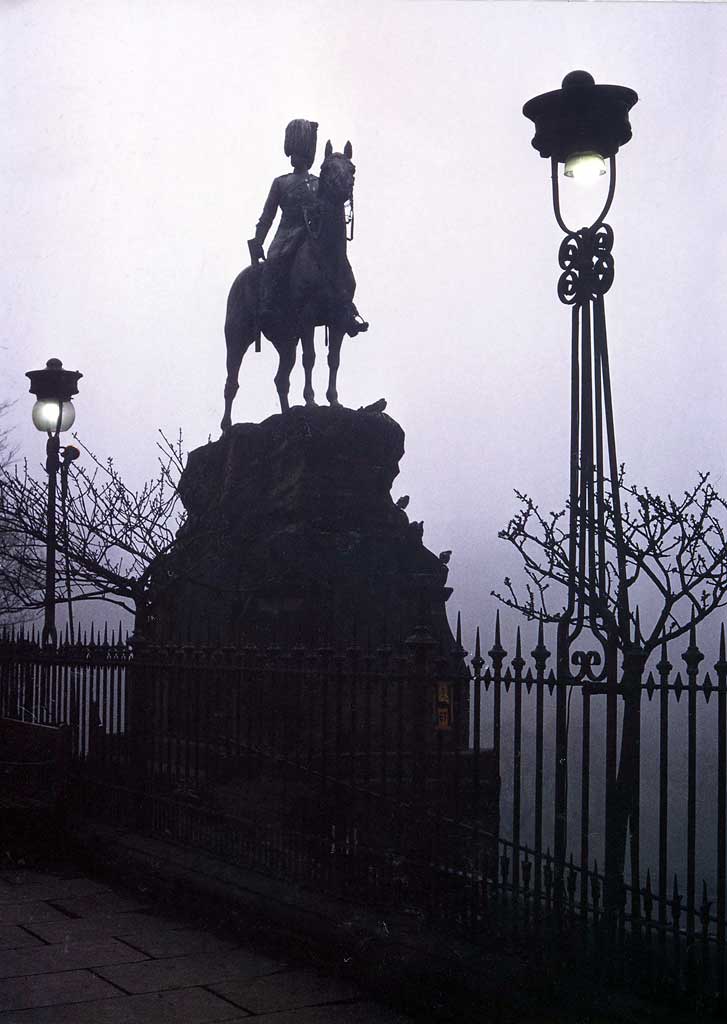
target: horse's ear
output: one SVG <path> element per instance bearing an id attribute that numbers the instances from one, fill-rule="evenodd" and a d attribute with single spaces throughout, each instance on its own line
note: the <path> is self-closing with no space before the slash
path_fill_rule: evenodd
<path id="1" fill-rule="evenodd" d="M 327 140 L 325 148 L 325 159 L 331 156 L 333 152 L 333 148 L 330 140 Z"/>
<path id="2" fill-rule="evenodd" d="M 347 141 L 344 148 L 344 156 L 348 159 L 352 159 L 352 146 L 350 141 Z"/>

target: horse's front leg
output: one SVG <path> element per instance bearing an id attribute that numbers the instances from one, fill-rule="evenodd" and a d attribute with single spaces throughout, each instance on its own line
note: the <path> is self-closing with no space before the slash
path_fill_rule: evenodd
<path id="1" fill-rule="evenodd" d="M 315 353 L 314 340 L 315 326 L 305 327 L 301 334 L 302 352 L 302 358 L 305 377 L 305 381 L 303 395 L 306 405 L 311 406 L 316 406 L 312 377 L 315 360 Z"/>
<path id="2" fill-rule="evenodd" d="M 288 396 L 290 384 L 290 376 L 295 362 L 297 342 L 298 338 L 273 341 L 279 355 L 279 367 L 274 379 L 280 402 L 282 413 L 287 412 L 289 408 Z"/>
<path id="3" fill-rule="evenodd" d="M 326 394 L 327 399 L 330 405 L 335 406 L 339 405 L 337 389 L 337 374 L 340 363 L 340 351 L 345 329 L 337 327 L 329 327 L 329 351 L 328 355 L 329 377 L 329 382 Z"/>
<path id="4" fill-rule="evenodd" d="M 226 362 L 227 376 L 224 389 L 224 412 L 220 427 L 223 432 L 231 428 L 231 412 L 233 401 L 239 388 L 238 380 L 241 363 L 244 355 L 252 341 L 246 340 L 240 335 L 235 336 L 235 332 L 226 326 L 225 330 L 227 349 L 227 355 Z"/>

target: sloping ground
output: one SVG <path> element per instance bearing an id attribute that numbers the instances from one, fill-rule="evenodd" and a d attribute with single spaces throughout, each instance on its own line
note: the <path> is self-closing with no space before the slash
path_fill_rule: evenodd
<path id="1" fill-rule="evenodd" d="M 532 1024 L 536 1022 L 644 1024 L 653 1021 L 683 1024 L 694 1021 L 694 1013 L 684 1013 L 594 985 L 592 980 L 546 950 L 534 951 L 526 938 L 518 943 L 491 932 L 477 946 L 428 928 L 421 917 L 394 911 L 371 911 L 342 898 L 336 899 L 234 866 L 204 852 L 117 829 L 88 824 L 75 835 L 76 854 L 97 872 L 165 900 L 197 921 L 213 920 L 243 934 L 263 951 L 292 953 L 367 988 L 371 993 L 423 1022 L 493 1022 Z"/>

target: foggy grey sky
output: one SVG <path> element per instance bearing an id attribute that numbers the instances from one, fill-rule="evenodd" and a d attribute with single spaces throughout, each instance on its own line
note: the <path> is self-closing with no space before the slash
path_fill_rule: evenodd
<path id="1" fill-rule="evenodd" d="M 425 520 L 424 542 L 434 551 L 452 547 L 450 610 L 461 607 L 468 623 L 491 616 L 490 590 L 515 566 L 497 533 L 515 507 L 512 487 L 524 488 L 547 505 L 561 505 L 567 488 L 569 313 L 556 299 L 558 231 L 550 208 L 549 167 L 531 148 L 532 126 L 520 113 L 524 100 L 553 88 L 574 68 L 590 69 L 597 81 L 631 86 L 640 96 L 631 116 L 634 138 L 619 155 L 619 181 L 610 221 L 615 231 L 616 282 L 606 298 L 619 453 L 634 481 L 677 492 L 705 468 L 725 492 L 725 343 L 727 8 L 721 4 L 607 3 L 248 3 L 201 0 L 5 0 L 0 6 L 2 213 L 1 398 L 19 398 L 11 416 L 21 453 L 40 463 L 44 440 L 29 424 L 31 402 L 23 373 L 55 356 L 82 372 L 76 426 L 84 441 L 137 481 L 154 472 L 156 429 L 183 430 L 188 449 L 219 435 L 225 355 L 222 329 L 228 286 L 248 260 L 246 247 L 273 177 L 288 169 L 282 146 L 285 123 L 295 116 L 319 121 L 318 167 L 329 136 L 338 150 L 350 138 L 356 165 L 356 236 L 349 254 L 358 281 L 357 304 L 372 326 L 368 335 L 344 342 L 338 394 L 352 408 L 386 397 L 389 412 L 405 429 L 407 450 L 393 495 L 410 494 L 409 518 Z M 278 411 L 273 347 L 264 341 L 262 354 L 247 353 L 233 418 L 258 421 Z M 323 402 L 326 374 L 321 336 L 315 386 Z M 300 403 L 303 376 L 298 365 L 290 397 Z"/>

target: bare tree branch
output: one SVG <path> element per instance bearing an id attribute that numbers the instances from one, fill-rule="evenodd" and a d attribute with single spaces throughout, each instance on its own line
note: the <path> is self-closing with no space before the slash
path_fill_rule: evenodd
<path id="1" fill-rule="evenodd" d="M 173 442 L 160 431 L 157 475 L 136 489 L 126 485 L 111 458 L 103 461 L 74 435 L 76 441 L 86 455 L 86 465 L 70 463 L 66 498 L 59 501 L 57 548 L 61 561 L 69 561 L 73 601 L 102 600 L 136 613 L 143 607 L 154 562 L 169 550 L 185 517 L 175 488 L 185 463 L 181 434 Z M 26 462 L 19 467 L 6 460 L 0 463 L 0 593 L 4 597 L 0 610 L 6 613 L 42 608 L 45 582 L 45 548 L 47 540 L 47 479 L 33 477 Z"/>
<path id="2" fill-rule="evenodd" d="M 657 610 L 651 629 L 643 631 L 643 646 L 647 653 L 656 648 L 663 638 L 673 639 L 686 633 L 693 619 L 698 623 L 727 602 L 727 505 L 710 482 L 708 473 L 700 472 L 696 483 L 680 497 L 663 497 L 625 481 L 622 466 L 619 479 L 627 587 Z M 565 609 L 569 572 L 569 508 L 544 514 L 528 495 L 514 491 L 521 506 L 498 536 L 512 544 L 522 558 L 525 580 L 519 589 L 506 577 L 503 592 L 492 592 L 498 600 L 528 617 L 556 623 Z M 606 493 L 604 523 L 605 561 L 601 567 L 606 581 L 605 594 L 601 594 L 589 578 L 584 581 L 586 604 L 605 622 L 614 626 L 622 649 L 630 640 L 618 631 L 618 581 L 615 526 L 612 497 Z"/>

